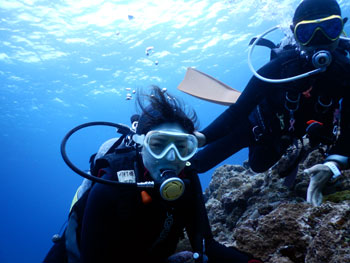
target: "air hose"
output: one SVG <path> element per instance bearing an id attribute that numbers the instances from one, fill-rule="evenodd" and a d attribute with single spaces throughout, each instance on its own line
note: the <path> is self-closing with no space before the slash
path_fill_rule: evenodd
<path id="1" fill-rule="evenodd" d="M 68 157 L 66 151 L 66 145 L 68 140 L 73 134 L 82 129 L 87 127 L 96 126 L 108 126 L 117 128 L 117 132 L 126 135 L 132 133 L 131 129 L 127 126 L 122 124 L 118 124 L 109 122 L 98 121 L 96 122 L 92 122 L 86 123 L 79 125 L 68 132 L 63 139 L 61 143 L 61 147 L 60 148 L 62 157 L 65 162 L 68 166 L 70 168 L 76 173 L 83 177 L 95 182 L 110 185 L 116 185 L 126 187 L 149 188 L 154 188 L 154 182 L 127 183 L 123 183 L 116 181 L 109 180 L 94 176 L 90 174 L 83 171 L 73 164 Z"/>
<path id="2" fill-rule="evenodd" d="M 281 28 L 280 26 L 276 26 L 268 30 L 256 38 L 254 42 L 252 44 L 248 53 L 248 65 L 251 71 L 254 75 L 254 76 L 263 81 L 273 83 L 283 83 L 297 80 L 303 78 L 308 77 L 312 75 L 324 72 L 331 62 L 332 61 L 332 57 L 329 51 L 323 50 L 317 51 L 312 57 L 312 62 L 314 66 L 316 69 L 299 75 L 287 78 L 281 79 L 272 79 L 261 76 L 254 68 L 252 64 L 251 59 L 252 53 L 256 45 L 259 41 L 261 39 L 268 34 L 276 30 Z"/>

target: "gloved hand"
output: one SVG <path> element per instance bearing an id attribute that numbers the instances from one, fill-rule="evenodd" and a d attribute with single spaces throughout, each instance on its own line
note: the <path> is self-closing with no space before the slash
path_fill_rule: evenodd
<path id="1" fill-rule="evenodd" d="M 309 143 L 311 147 L 315 147 L 321 143 L 328 145 L 332 143 L 333 139 L 328 133 L 326 128 L 325 130 L 323 123 L 313 120 L 311 120 L 307 122 L 308 126 L 306 129 L 306 133 L 308 138 L 309 138 Z"/>
<path id="2" fill-rule="evenodd" d="M 227 247 L 223 245 L 212 239 L 213 240 L 207 240 L 206 245 L 206 253 L 209 259 L 209 263 L 211 262 L 220 263 L 230 263 L 234 262 L 245 263 L 262 263 L 264 262 L 256 258 L 250 254 L 240 251 L 237 248 L 233 247 Z"/>
<path id="3" fill-rule="evenodd" d="M 198 141 L 198 148 L 202 147 L 204 146 L 206 142 L 206 138 L 204 134 L 200 132 L 196 131 L 194 131 L 194 135 L 195 135 Z"/>
<path id="4" fill-rule="evenodd" d="M 311 120 L 307 122 L 308 125 L 306 129 L 306 134 L 309 139 L 309 144 L 310 142 L 311 147 L 313 147 L 319 144 L 321 141 L 320 135 L 321 135 L 323 128 L 323 124 L 317 121 Z"/>
<path id="5" fill-rule="evenodd" d="M 325 185 L 332 176 L 333 174 L 332 170 L 326 165 L 324 164 L 317 164 L 310 168 L 304 170 L 304 173 L 310 176 L 311 176 L 310 181 L 307 192 L 307 202 L 313 204 L 311 205 L 317 206 L 321 204 L 322 202 L 323 197 L 322 195 L 322 191 Z"/>
<path id="6" fill-rule="evenodd" d="M 174 254 L 168 258 L 167 263 L 179 263 L 194 262 L 193 257 L 193 253 L 189 251 L 182 251 L 175 254 Z"/>

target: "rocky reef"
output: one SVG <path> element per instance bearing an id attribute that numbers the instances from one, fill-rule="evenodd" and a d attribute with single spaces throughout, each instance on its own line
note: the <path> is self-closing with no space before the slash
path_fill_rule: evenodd
<path id="1" fill-rule="evenodd" d="M 290 167 L 298 154 L 292 148 L 279 162 L 265 173 L 256 174 L 246 167 L 235 165 L 225 165 L 217 169 L 213 175 L 210 185 L 205 191 L 206 205 L 214 236 L 220 242 L 228 246 L 232 246 L 249 253 L 263 260 L 267 263 L 341 263 L 350 262 L 350 170 L 344 171 L 342 176 L 338 177 L 336 181 L 329 182 L 324 191 L 324 202 L 318 208 L 306 203 L 306 193 L 310 178 L 304 174 L 303 170 L 321 162 L 323 158 L 322 149 L 314 150 L 296 166 L 296 176 L 281 177 Z"/>

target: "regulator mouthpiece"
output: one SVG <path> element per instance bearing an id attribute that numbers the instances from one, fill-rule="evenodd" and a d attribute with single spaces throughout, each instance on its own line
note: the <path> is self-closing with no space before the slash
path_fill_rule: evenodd
<path id="1" fill-rule="evenodd" d="M 162 173 L 161 177 L 165 179 L 164 180 L 161 184 L 160 189 L 160 194 L 163 199 L 167 201 L 174 201 L 181 197 L 183 194 L 185 189 L 185 185 L 183 181 L 180 178 L 176 177 L 176 173 L 171 170 L 167 170 Z"/>
<path id="2" fill-rule="evenodd" d="M 317 51 L 312 57 L 312 62 L 315 68 L 320 69 L 318 68 L 322 69 L 328 67 L 332 61 L 332 56 L 330 52 L 325 50 L 320 50 L 322 51 Z"/>

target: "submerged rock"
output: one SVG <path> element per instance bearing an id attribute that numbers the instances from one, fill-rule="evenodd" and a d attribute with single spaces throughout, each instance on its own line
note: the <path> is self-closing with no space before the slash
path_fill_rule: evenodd
<path id="1" fill-rule="evenodd" d="M 323 157 L 322 150 L 312 151 L 299 165 L 295 181 L 292 187 L 285 187 L 285 178 L 280 178 L 280 174 L 288 168 L 288 161 L 296 156 L 286 156 L 276 165 L 265 173 L 255 174 L 250 169 L 235 165 L 224 165 L 216 170 L 209 186 L 205 191 L 206 205 L 214 236 L 220 242 L 228 246 L 233 246 L 243 251 L 262 259 L 267 263 L 323 263 L 350 262 L 350 171 L 345 171 L 337 181 L 329 183 L 324 191 L 324 203 L 317 208 L 305 202 L 309 178 L 304 174 L 303 170 L 321 162 Z M 289 155 L 295 154 L 292 150 Z"/>

